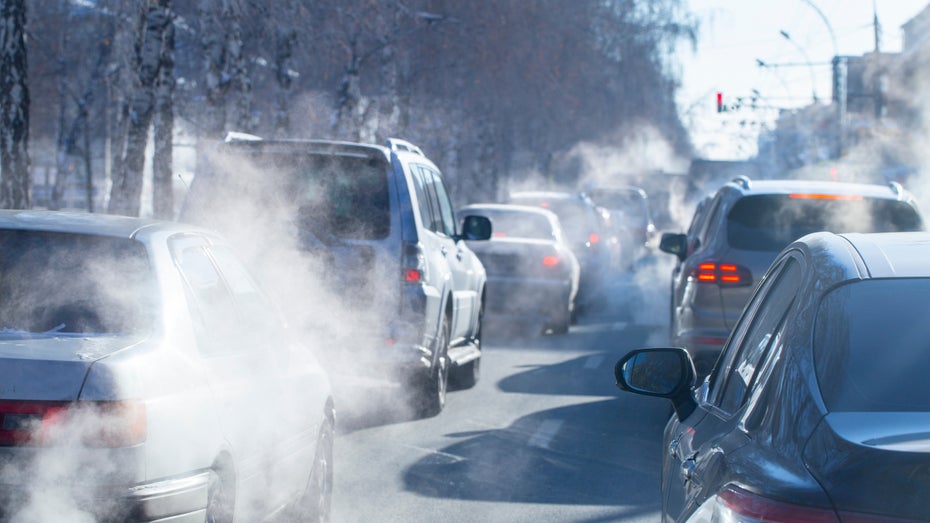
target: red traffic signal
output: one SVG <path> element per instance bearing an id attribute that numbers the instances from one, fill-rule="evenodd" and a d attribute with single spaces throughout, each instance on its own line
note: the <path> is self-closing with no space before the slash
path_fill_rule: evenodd
<path id="1" fill-rule="evenodd" d="M 716 95 L 717 112 L 719 113 L 724 111 L 723 100 L 723 96 L 721 92 L 717 92 Z"/>

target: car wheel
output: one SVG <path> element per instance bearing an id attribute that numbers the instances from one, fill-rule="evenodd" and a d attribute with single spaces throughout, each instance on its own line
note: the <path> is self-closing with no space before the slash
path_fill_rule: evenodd
<path id="1" fill-rule="evenodd" d="M 318 437 L 314 460 L 307 487 L 299 503 L 296 521 L 311 523 L 326 523 L 330 521 L 333 483 L 333 462 L 334 420 L 328 415 Z"/>
<path id="2" fill-rule="evenodd" d="M 207 523 L 233 523 L 234 494 L 234 486 L 232 481 L 227 474 L 224 473 L 223 468 L 218 468 L 210 471 L 208 483 L 208 494 L 205 521 Z"/>
<path id="3" fill-rule="evenodd" d="M 570 306 L 566 306 L 561 312 L 557 318 L 549 324 L 552 334 L 557 335 L 565 334 L 569 331 L 570 325 L 572 322 L 572 310 Z"/>
<path id="4" fill-rule="evenodd" d="M 425 377 L 416 394 L 416 406 L 417 414 L 421 417 L 432 417 L 437 415 L 441 412 L 445 405 L 449 374 L 449 362 L 447 352 L 449 340 L 449 326 L 448 321 L 444 316 L 440 329 L 439 335 L 435 341 L 434 348 L 438 355 L 434 364 Z"/>

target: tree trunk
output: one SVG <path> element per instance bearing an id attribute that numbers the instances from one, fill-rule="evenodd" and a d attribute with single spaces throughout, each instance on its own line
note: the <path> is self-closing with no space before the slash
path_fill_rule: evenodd
<path id="1" fill-rule="evenodd" d="M 173 179 L 173 139 L 174 119 L 173 98 L 175 83 L 173 75 L 174 67 L 174 24 L 169 24 L 165 30 L 156 89 L 156 113 L 154 123 L 153 182 L 153 207 L 154 217 L 162 219 L 174 219 Z"/>
<path id="2" fill-rule="evenodd" d="M 0 4 L 0 66 L 0 207 L 10 209 L 25 209 L 31 206 L 30 190 L 31 186 L 30 163 L 28 152 L 29 118 L 30 101 L 27 80 L 27 55 L 25 41 L 26 7 L 25 0 L 3 0 Z"/>
<path id="3" fill-rule="evenodd" d="M 155 104 L 155 90 L 158 77 L 165 35 L 168 27 L 172 22 L 170 10 L 170 0 L 150 1 L 141 13 L 139 36 L 136 46 L 136 88 L 131 97 L 129 125 L 123 159 L 119 169 L 114 175 L 108 211 L 112 214 L 121 214 L 139 217 L 141 205 L 141 194 L 143 185 L 145 150 L 148 140 L 148 133 L 152 122 Z"/>

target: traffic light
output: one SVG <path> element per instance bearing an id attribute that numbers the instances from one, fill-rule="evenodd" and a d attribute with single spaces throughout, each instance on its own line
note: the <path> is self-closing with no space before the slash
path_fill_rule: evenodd
<path id="1" fill-rule="evenodd" d="M 717 112 L 720 113 L 724 111 L 723 98 L 723 96 L 721 92 L 717 92 L 716 95 Z"/>

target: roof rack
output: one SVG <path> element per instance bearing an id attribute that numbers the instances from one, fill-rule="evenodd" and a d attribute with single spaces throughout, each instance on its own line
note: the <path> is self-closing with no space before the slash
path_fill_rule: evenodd
<path id="1" fill-rule="evenodd" d="M 232 131 L 227 133 L 223 141 L 227 143 L 238 141 L 259 141 L 263 139 L 258 136 L 246 133 Z"/>
<path id="2" fill-rule="evenodd" d="M 743 189 L 748 190 L 751 188 L 751 180 L 748 176 L 744 175 L 740 175 L 730 180 L 735 183 L 743 188 Z"/>
<path id="3" fill-rule="evenodd" d="M 904 192 L 903 186 L 899 182 L 893 181 L 888 181 L 888 185 L 892 190 L 899 198 L 903 196 Z"/>
<path id="4" fill-rule="evenodd" d="M 425 156 L 420 148 L 408 141 L 396 138 L 387 138 L 387 146 L 393 151 L 403 151 L 415 153 L 421 156 Z"/>

